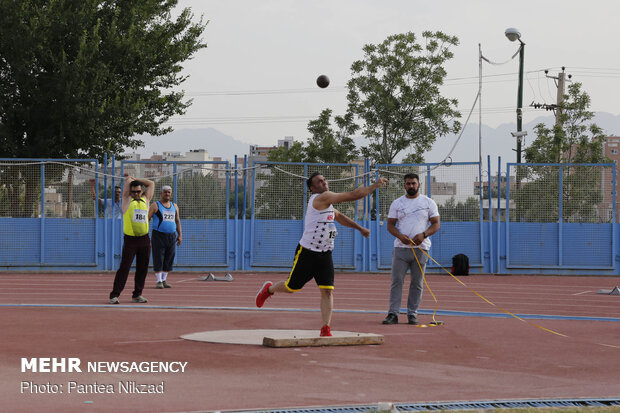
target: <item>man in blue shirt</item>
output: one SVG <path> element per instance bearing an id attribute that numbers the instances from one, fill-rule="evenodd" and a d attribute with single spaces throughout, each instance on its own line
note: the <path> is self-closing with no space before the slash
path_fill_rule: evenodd
<path id="1" fill-rule="evenodd" d="M 182 236 L 182 232 L 178 206 L 175 203 L 171 202 L 172 190 L 171 186 L 166 185 L 161 188 L 160 200 L 152 204 L 149 209 L 148 219 L 153 219 L 152 226 L 152 245 L 153 269 L 156 275 L 156 289 L 171 288 L 167 280 L 168 273 L 171 272 L 176 251 L 176 247 L 181 244 Z"/>

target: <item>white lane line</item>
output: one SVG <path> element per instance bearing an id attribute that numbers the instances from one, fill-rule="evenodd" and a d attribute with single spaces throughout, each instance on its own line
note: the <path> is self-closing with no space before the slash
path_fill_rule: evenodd
<path id="1" fill-rule="evenodd" d="M 177 339 L 156 340 L 131 341 L 124 341 L 114 342 L 114 344 L 131 344 L 150 343 L 173 342 L 179 341 L 183 341 L 183 339 L 179 338 Z"/>

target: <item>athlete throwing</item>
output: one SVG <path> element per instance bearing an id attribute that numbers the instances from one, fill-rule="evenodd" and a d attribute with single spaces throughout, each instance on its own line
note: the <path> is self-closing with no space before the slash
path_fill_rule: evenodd
<path id="1" fill-rule="evenodd" d="M 305 218 L 304 232 L 296 249 L 293 267 L 287 280 L 278 282 L 274 284 L 270 281 L 265 282 L 256 296 L 256 306 L 260 308 L 270 296 L 277 292 L 291 293 L 301 290 L 306 283 L 314 278 L 320 290 L 321 295 L 320 307 L 323 326 L 320 332 L 320 336 L 331 336 L 330 325 L 333 309 L 334 271 L 332 252 L 337 231 L 334 222 L 358 230 L 364 237 L 368 238 L 370 231 L 336 210 L 332 204 L 336 204 L 361 199 L 387 183 L 387 179 L 379 178 L 374 184 L 343 193 L 336 193 L 329 191 L 328 183 L 322 174 L 315 172 L 307 179 L 307 185 L 312 194 L 309 199 Z"/>

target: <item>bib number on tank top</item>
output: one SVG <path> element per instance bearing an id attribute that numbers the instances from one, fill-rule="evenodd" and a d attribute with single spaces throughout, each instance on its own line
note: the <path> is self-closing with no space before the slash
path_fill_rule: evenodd
<path id="1" fill-rule="evenodd" d="M 146 210 L 134 209 L 133 217 L 132 221 L 136 223 L 140 223 L 143 224 L 147 223 L 147 212 Z"/>
<path id="2" fill-rule="evenodd" d="M 163 221 L 168 222 L 175 222 L 175 213 L 163 213 Z"/>
<path id="3" fill-rule="evenodd" d="M 336 237 L 338 233 L 336 226 L 332 223 L 331 223 L 329 224 L 328 225 L 328 238 L 333 244 L 333 242 Z"/>

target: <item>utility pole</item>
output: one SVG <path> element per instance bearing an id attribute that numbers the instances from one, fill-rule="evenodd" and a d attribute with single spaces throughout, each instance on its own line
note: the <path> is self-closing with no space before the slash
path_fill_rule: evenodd
<path id="1" fill-rule="evenodd" d="M 563 104 L 565 92 L 565 84 L 568 78 L 569 82 L 573 75 L 565 73 L 565 66 L 562 67 L 562 72 L 559 72 L 557 77 L 548 75 L 549 70 L 545 70 L 545 74 L 547 78 L 554 79 L 557 89 L 556 104 L 534 103 L 533 101 L 529 106 L 538 109 L 553 110 L 556 118 L 556 125 L 560 125 L 561 120 L 561 116 L 563 109 Z"/>
<path id="2" fill-rule="evenodd" d="M 565 71 L 565 67 L 562 67 L 562 72 L 558 73 L 557 82 L 557 98 L 556 121 L 556 125 L 560 125 L 561 121 L 561 116 L 563 108 L 563 103 L 565 91 L 565 78 L 566 74 Z M 568 78 L 572 77 L 570 74 Z"/>
<path id="3" fill-rule="evenodd" d="M 542 108 L 546 110 L 553 110 L 555 115 L 556 120 L 555 124 L 557 128 L 562 126 L 562 120 L 563 106 L 565 91 L 565 83 L 572 78 L 571 74 L 566 75 L 564 66 L 562 66 L 562 71 L 558 73 L 558 77 L 550 76 L 548 74 L 549 70 L 545 70 L 545 74 L 547 78 L 554 79 L 557 89 L 556 104 L 548 104 L 532 103 L 531 106 L 537 109 Z M 561 162 L 562 157 L 561 150 L 561 142 L 556 140 L 560 138 L 556 136 L 555 144 L 558 158 L 557 161 Z"/>

